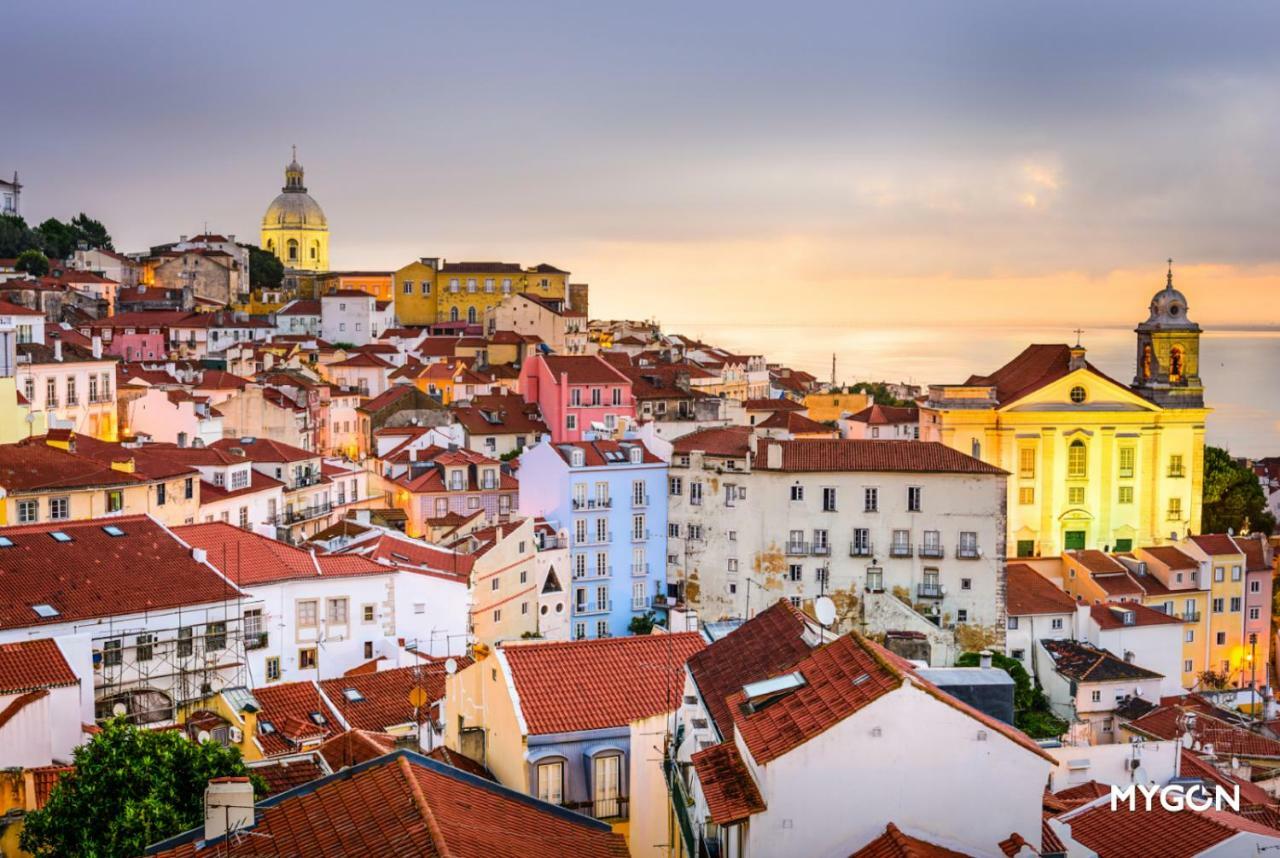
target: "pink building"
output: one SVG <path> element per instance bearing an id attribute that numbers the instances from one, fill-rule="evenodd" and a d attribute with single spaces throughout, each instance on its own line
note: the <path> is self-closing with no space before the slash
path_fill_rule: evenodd
<path id="1" fill-rule="evenodd" d="M 1234 540 L 1245 556 L 1246 568 L 1244 646 L 1249 647 L 1251 634 L 1257 634 L 1258 682 L 1267 685 L 1267 673 L 1272 595 L 1273 567 L 1273 552 L 1265 536 L 1258 534 L 1250 537 L 1236 536 Z"/>
<path id="2" fill-rule="evenodd" d="M 190 315 L 181 311 L 137 311 L 119 314 L 85 324 L 78 330 L 87 337 L 101 336 L 104 353 L 122 358 L 130 362 L 164 359 L 168 354 L 168 326 Z"/>
<path id="3" fill-rule="evenodd" d="M 538 404 L 555 443 L 581 441 L 585 431 L 612 432 L 635 420 L 636 408 L 630 379 L 597 356 L 536 355 L 525 362 L 520 372 L 520 390 L 526 402 Z"/>

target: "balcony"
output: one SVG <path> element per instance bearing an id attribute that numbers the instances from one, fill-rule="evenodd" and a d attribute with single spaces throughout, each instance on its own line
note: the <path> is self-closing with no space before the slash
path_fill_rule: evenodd
<path id="1" fill-rule="evenodd" d="M 1185 612 L 1175 615 L 1185 623 L 1196 623 L 1200 622 L 1202 615 L 1198 610 L 1193 612 Z"/>
<path id="2" fill-rule="evenodd" d="M 575 571 L 572 576 L 575 580 L 594 579 L 603 579 L 611 577 L 612 573 L 612 565 L 606 565 L 602 568 L 597 566 L 593 566 L 580 573 Z"/>
<path id="3" fill-rule="evenodd" d="M 913 556 L 913 549 L 911 544 L 907 543 L 892 543 L 889 552 L 889 556 L 895 558 L 908 558 Z"/>
<path id="4" fill-rule="evenodd" d="M 812 554 L 816 556 L 829 556 L 831 552 L 831 548 L 829 543 L 819 543 L 815 542 L 812 546 Z"/>
<path id="5" fill-rule="evenodd" d="M 940 599 L 944 597 L 945 588 L 939 584 L 927 583 L 922 583 L 917 586 L 917 597 L 923 599 Z"/>
<path id="6" fill-rule="evenodd" d="M 648 577 L 650 566 L 648 563 L 633 563 L 631 566 L 631 575 L 634 577 Z"/>
<path id="7" fill-rule="evenodd" d="M 870 541 L 862 544 L 854 542 L 850 544 L 850 550 L 849 555 L 852 557 L 869 557 L 873 556 L 873 547 Z"/>
<path id="8" fill-rule="evenodd" d="M 647 596 L 642 597 L 633 597 L 631 601 L 631 607 L 632 611 L 643 611 L 648 609 L 651 605 L 651 598 Z"/>
<path id="9" fill-rule="evenodd" d="M 582 616 L 587 615 L 608 613 L 612 611 L 612 600 L 597 601 L 593 602 L 583 603 L 578 603 L 575 608 L 575 614 Z"/>
<path id="10" fill-rule="evenodd" d="M 625 797 L 607 799 L 600 799 L 576 802 L 565 802 L 562 806 L 581 814 L 593 817 L 598 820 L 612 820 L 627 819 L 629 815 L 629 798 Z"/>
<path id="11" fill-rule="evenodd" d="M 613 539 L 611 530 L 602 534 L 598 532 L 592 535 L 591 544 L 595 545 L 610 544 Z"/>
<path id="12" fill-rule="evenodd" d="M 246 632 L 244 642 L 245 650 L 252 650 L 265 648 L 268 646 L 269 636 L 267 632 Z"/>
<path id="13" fill-rule="evenodd" d="M 637 497 L 633 496 L 632 501 L 632 507 L 638 509 L 648 508 L 650 501 L 649 497 L 647 494 L 641 497 Z"/>
<path id="14" fill-rule="evenodd" d="M 333 509 L 332 503 L 322 503 L 293 509 L 287 509 L 281 514 L 276 517 L 275 525 L 280 526 L 286 526 L 318 518 L 331 513 Z"/>
<path id="15" fill-rule="evenodd" d="M 574 498 L 572 502 L 572 508 L 575 510 L 603 510 L 612 508 L 612 498 Z"/>
<path id="16" fill-rule="evenodd" d="M 961 559 L 975 560 L 981 558 L 981 549 L 976 545 L 959 545 L 956 549 L 956 558 Z"/>
<path id="17" fill-rule="evenodd" d="M 637 531 L 633 530 L 631 533 L 631 541 L 636 543 L 648 541 L 650 537 L 650 531 L 646 529 L 647 530 Z"/>
<path id="18" fill-rule="evenodd" d="M 785 552 L 787 556 L 799 556 L 808 555 L 810 551 L 809 543 L 805 542 L 787 542 Z"/>
<path id="19" fill-rule="evenodd" d="M 921 558 L 936 559 L 941 559 L 945 557 L 945 550 L 941 544 L 921 544 L 918 549 L 918 553 Z"/>

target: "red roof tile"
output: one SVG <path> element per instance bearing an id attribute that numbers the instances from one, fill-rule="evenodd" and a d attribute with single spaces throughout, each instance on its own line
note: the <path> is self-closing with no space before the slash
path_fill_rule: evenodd
<path id="1" fill-rule="evenodd" d="M 1073 598 L 1028 565 L 1021 563 L 1010 563 L 1006 569 L 1006 602 L 1007 614 L 1011 616 L 1021 616 L 1037 614 L 1054 614 L 1073 613 L 1077 606 Z"/>
<path id="2" fill-rule="evenodd" d="M 749 412 L 754 411 L 760 411 L 777 412 L 781 411 L 796 412 L 807 410 L 803 404 L 787 398 L 765 398 L 763 399 L 748 399 L 743 402 L 744 409 Z"/>
<path id="3" fill-rule="evenodd" d="M 804 415 L 796 412 L 780 412 L 774 412 L 770 417 L 756 425 L 760 428 L 767 429 L 782 429 L 794 435 L 800 435 L 825 433 L 833 435 L 839 431 L 832 427 L 811 419 Z"/>
<path id="4" fill-rule="evenodd" d="M 0 627 L 14 628 L 75 621 L 220 601 L 238 595 L 236 588 L 213 569 L 194 560 L 189 549 L 160 524 L 143 515 L 81 521 L 0 528 L 0 532 L 14 544 L 0 549 Z M 39 617 L 32 606 L 46 603 L 59 613 L 54 617 Z M 49 533 L 59 530 L 72 538 L 68 543 L 54 540 Z M 112 525 L 124 534 L 113 538 L 102 529 Z"/>
<path id="5" fill-rule="evenodd" d="M 744 426 L 730 426 L 728 427 L 703 429 L 679 437 L 673 443 L 673 452 L 683 454 L 697 451 L 712 456 L 728 456 L 736 458 L 745 457 L 750 453 L 750 442 L 752 428 Z"/>
<path id="6" fill-rule="evenodd" d="M 1206 553 L 1212 556 L 1229 555 L 1237 555 L 1243 553 L 1231 537 L 1225 534 L 1206 534 L 1191 536 L 1190 540 Z"/>
<path id="7" fill-rule="evenodd" d="M 630 380 L 607 362 L 597 356 L 589 355 L 562 356 L 556 355 L 538 355 L 534 359 L 543 361 L 558 384 L 561 374 L 567 375 L 568 383 L 576 385 L 590 384 L 630 385 Z"/>
<path id="8" fill-rule="evenodd" d="M 1212 745 L 1216 755 L 1248 757 L 1280 758 L 1280 742 L 1218 718 L 1198 706 L 1174 705 L 1163 705 L 1141 717 L 1128 723 L 1127 727 L 1157 738 L 1171 740 L 1179 738 L 1186 729 L 1186 713 L 1196 712 L 1191 732 L 1201 746 Z"/>
<path id="9" fill-rule="evenodd" d="M 852 854 L 849 858 L 966 858 L 965 853 L 960 853 L 915 837 L 904 834 L 893 822 L 887 824 L 885 832 Z"/>
<path id="10" fill-rule="evenodd" d="M 1126 602 L 1122 604 L 1090 605 L 1090 613 L 1095 623 L 1103 630 L 1111 630 L 1132 626 L 1181 625 L 1183 621 L 1178 617 L 1135 602 Z M 1121 615 L 1126 612 L 1132 614 L 1133 622 L 1125 623 Z"/>
<path id="11" fill-rule="evenodd" d="M 1143 552 L 1150 555 L 1173 571 L 1186 570 L 1197 570 L 1199 565 L 1197 560 L 1174 546 L 1155 546 L 1143 548 Z"/>
<path id="12" fill-rule="evenodd" d="M 252 693 L 262 707 L 258 715 L 259 728 L 256 739 L 266 756 L 297 753 L 305 745 L 322 741 L 344 729 L 336 713 L 323 700 L 320 689 L 310 680 L 256 687 Z M 318 725 L 310 714 L 319 712 L 324 722 Z M 273 728 L 268 732 L 263 729 L 264 720 Z"/>
<path id="13" fill-rule="evenodd" d="M 44 638 L 32 640 L 0 644 L 0 695 L 14 694 L 39 689 L 77 684 L 79 680 L 66 661 L 60 649 L 52 639 Z"/>
<path id="14" fill-rule="evenodd" d="M 354 729 L 333 735 L 321 744 L 319 751 L 333 771 L 359 764 L 392 752 L 396 747 L 396 737 L 389 734 Z"/>
<path id="15" fill-rule="evenodd" d="M 729 825 L 738 823 L 757 813 L 767 809 L 758 788 L 733 741 L 729 740 L 695 753 L 692 757 L 692 762 L 697 775 L 700 788 L 707 802 L 712 820 L 719 825 Z"/>
<path id="16" fill-rule="evenodd" d="M 330 773 L 330 768 L 324 758 L 314 752 L 286 758 L 278 758 L 248 765 L 250 772 L 263 778 L 267 785 L 266 796 L 272 796 L 315 780 Z"/>
<path id="17" fill-rule="evenodd" d="M 406 724 L 423 723 L 429 721 L 431 706 L 445 696 L 445 659 L 423 659 L 419 665 L 357 674 L 320 681 L 326 695 L 340 711 L 350 727 L 375 732 L 385 732 L 390 728 Z M 409 698 L 412 692 L 419 687 L 426 693 L 426 703 L 416 711 Z M 353 702 L 345 693 L 350 688 L 364 699 Z M 460 670 L 470 664 L 471 660 L 465 657 L 457 659 Z"/>
<path id="18" fill-rule="evenodd" d="M 402 751 L 335 774 L 260 803 L 252 836 L 204 844 L 202 827 L 163 843 L 157 854 L 166 858 L 216 854 L 232 858 L 338 854 L 374 856 L 456 856 L 460 858 L 497 858 L 501 856 L 537 856 L 541 858 L 625 858 L 629 854 L 624 836 L 613 833 L 608 825 L 470 775 L 435 760 Z"/>
<path id="19" fill-rule="evenodd" d="M 679 707 L 686 660 L 706 646 L 700 633 L 683 632 L 601 639 L 504 645 L 500 650 L 509 668 L 529 734 L 571 732 L 616 727 Z"/>
<path id="20" fill-rule="evenodd" d="M 17 443 L 0 445 L 0 485 L 12 495 L 17 492 L 130 485 L 148 482 L 143 476 L 116 470 L 99 460 L 47 445 L 43 440 L 29 439 Z"/>
<path id="21" fill-rule="evenodd" d="M 35 794 L 35 805 L 37 809 L 44 807 L 53 788 L 64 774 L 68 774 L 75 771 L 75 766 L 65 766 L 52 765 L 29 769 L 32 774 Z"/>
<path id="22" fill-rule="evenodd" d="M 306 450 L 266 438 L 254 438 L 250 440 L 242 438 L 224 438 L 214 443 L 209 447 L 236 455 L 235 450 L 242 450 L 245 458 L 256 463 L 291 463 L 320 458 L 320 454 Z"/>
<path id="23" fill-rule="evenodd" d="M 1156 855 L 1166 858 L 1191 858 L 1234 837 L 1242 831 L 1280 838 L 1280 832 L 1230 813 L 1209 810 L 1202 812 L 1176 812 L 1165 809 L 1156 801 L 1148 811 L 1140 800 L 1133 811 L 1125 803 L 1113 811 L 1108 800 L 1063 813 L 1058 819 L 1069 825 L 1072 839 L 1108 858 L 1149 858 Z"/>
<path id="24" fill-rule="evenodd" d="M 1065 376 L 1070 373 L 1071 347 L 1065 344 L 1032 344 L 1005 365 L 989 376 L 971 376 L 964 384 L 996 387 L 997 404 L 1005 406 Z M 1086 362 L 1085 369 L 1102 379 L 1125 389 L 1130 389 L 1110 378 Z"/>
<path id="25" fill-rule="evenodd" d="M 1104 552 L 1094 549 L 1086 550 L 1073 550 L 1065 552 L 1065 556 L 1069 557 L 1074 560 L 1085 569 L 1095 573 L 1124 572 L 1126 568 L 1118 561 Z"/>
<path id="26" fill-rule="evenodd" d="M 429 758 L 441 762 L 475 776 L 496 782 L 497 778 L 479 762 L 461 753 L 450 749 L 444 745 L 438 745 L 425 755 Z"/>
<path id="27" fill-rule="evenodd" d="M 1060 640 L 1043 640 L 1041 644 L 1053 660 L 1053 667 L 1061 675 L 1077 682 L 1091 682 L 1161 678 L 1161 674 L 1123 660 L 1105 649 L 1101 649 L 1080 641 L 1064 639 Z"/>
<path id="28" fill-rule="evenodd" d="M 1268 553 L 1264 544 L 1265 536 L 1259 535 L 1255 537 L 1236 537 L 1234 540 L 1246 557 L 1246 572 L 1262 572 L 1271 571 L 1272 567 L 1267 561 Z"/>
<path id="29" fill-rule="evenodd" d="M 767 468 L 769 448 L 779 446 L 782 451 L 781 467 L 775 470 L 794 472 L 906 472 L 959 473 L 1005 475 L 1005 471 L 952 449 L 938 442 L 846 439 L 832 440 L 810 439 L 763 440 L 759 442 L 755 463 L 757 469 Z"/>
<path id="30" fill-rule="evenodd" d="M 852 415 L 849 419 L 870 425 L 886 425 L 918 422 L 919 418 L 918 408 L 912 407 L 882 406 L 876 403 Z"/>
<path id="31" fill-rule="evenodd" d="M 583 460 L 585 467 L 597 467 L 630 464 L 629 451 L 637 446 L 642 452 L 642 462 L 646 464 L 662 464 L 663 460 L 650 451 L 643 441 L 638 440 L 622 442 L 604 439 L 588 441 L 568 442 L 556 443 L 553 447 L 566 462 L 570 461 L 571 455 L 570 450 L 579 449 L 584 453 Z M 622 460 L 615 459 L 611 460 L 608 455 L 622 455 Z"/>

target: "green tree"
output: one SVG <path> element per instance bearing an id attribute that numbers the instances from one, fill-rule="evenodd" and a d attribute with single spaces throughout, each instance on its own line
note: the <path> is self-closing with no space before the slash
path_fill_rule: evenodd
<path id="1" fill-rule="evenodd" d="M 178 731 L 153 731 L 132 726 L 123 719 L 114 719 L 87 743 L 74 751 L 74 768 L 55 785 L 44 808 L 27 814 L 20 840 L 20 848 L 39 856 L 84 856 L 88 858 L 126 858 L 142 854 L 148 845 L 199 825 L 203 818 L 203 796 L 207 782 L 213 778 L 248 774 L 238 749 L 225 747 L 216 742 L 193 743 Z M 255 792 L 265 792 L 265 782 L 253 775 Z"/>
<path id="2" fill-rule="evenodd" d="M 628 629 L 633 635 L 646 635 L 651 633 L 655 625 L 655 615 L 652 611 L 643 615 L 633 617 L 630 621 Z"/>
<path id="3" fill-rule="evenodd" d="M 1033 738 L 1040 739 L 1058 738 L 1066 732 L 1069 726 L 1067 722 L 1054 715 L 1043 692 L 1035 683 L 1019 660 L 997 653 L 992 653 L 992 665 L 1006 671 L 1014 681 L 1014 702 L 1015 726 Z M 980 664 L 980 652 L 965 652 L 956 661 L 957 666 L 974 667 Z"/>
<path id="4" fill-rule="evenodd" d="M 1222 533 L 1230 529 L 1238 533 L 1253 531 L 1271 534 L 1277 522 L 1267 509 L 1266 497 L 1256 476 L 1250 468 L 1239 463 L 1221 448 L 1206 446 L 1205 453 L 1201 533 Z"/>
<path id="5" fill-rule="evenodd" d="M 848 391 L 856 393 L 863 393 L 870 396 L 873 403 L 885 406 L 909 406 L 913 403 L 900 400 L 893 395 L 885 384 L 881 382 L 860 382 L 849 386 Z"/>
<path id="6" fill-rule="evenodd" d="M 284 267 L 282 262 L 272 253 L 255 246 L 247 245 L 250 255 L 250 284 L 252 288 L 263 287 L 273 288 L 279 287 L 283 280 L 284 274 Z"/>
<path id="7" fill-rule="evenodd" d="M 39 250 L 32 248 L 23 251 L 18 255 L 15 264 L 15 270 L 26 272 L 35 277 L 41 277 L 47 274 L 50 266 L 48 258 Z"/>
<path id="8" fill-rule="evenodd" d="M 89 217 L 82 211 L 71 220 L 69 225 L 75 234 L 77 242 L 82 241 L 86 243 L 88 247 L 113 250 L 112 239 L 104 225 L 98 220 Z"/>
<path id="9" fill-rule="evenodd" d="M 0 215 L 0 258 L 15 258 L 25 251 L 31 249 L 42 250 L 42 244 L 40 236 L 26 224 L 25 219 L 17 215 Z"/>
<path id="10" fill-rule="evenodd" d="M 39 236 L 44 251 L 50 258 L 59 259 L 65 259 L 73 253 L 76 247 L 76 235 L 74 229 L 68 224 L 62 222 L 55 218 L 49 218 L 36 227 L 36 232 Z"/>

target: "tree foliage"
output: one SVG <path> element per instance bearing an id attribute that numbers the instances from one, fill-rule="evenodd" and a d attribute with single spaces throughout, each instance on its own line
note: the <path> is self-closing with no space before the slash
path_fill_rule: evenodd
<path id="1" fill-rule="evenodd" d="M 1015 726 L 1033 738 L 1040 739 L 1058 738 L 1067 732 L 1068 723 L 1054 715 L 1042 690 L 1035 682 L 1019 660 L 997 653 L 992 653 L 992 665 L 1006 671 L 1014 681 L 1014 700 Z M 960 655 L 956 662 L 958 667 L 977 667 L 980 663 L 980 652 L 967 652 Z"/>
<path id="2" fill-rule="evenodd" d="M 0 258 L 13 258 L 17 257 L 27 250 L 43 251 L 43 245 L 39 234 L 28 226 L 24 218 L 17 215 L 0 215 Z"/>
<path id="3" fill-rule="evenodd" d="M 654 613 L 651 611 L 643 615 L 635 616 L 631 618 L 628 628 L 629 632 L 635 635 L 647 635 L 652 633 L 655 623 L 656 618 Z"/>
<path id="4" fill-rule="evenodd" d="M 915 403 L 896 398 L 889 390 L 886 384 L 882 382 L 859 382 L 849 386 L 848 391 L 854 393 L 861 393 L 869 395 L 873 403 L 884 406 L 909 406 Z"/>
<path id="5" fill-rule="evenodd" d="M 1224 672 L 1216 672 L 1211 669 L 1202 670 L 1198 675 L 1198 679 L 1201 685 L 1205 688 L 1211 690 L 1219 691 L 1227 689 L 1231 683 L 1230 676 Z"/>
<path id="6" fill-rule="evenodd" d="M 14 215 L 0 215 L 0 257 L 9 258 L 17 257 L 26 250 L 38 250 L 51 259 L 64 259 L 72 255 L 81 241 L 91 248 L 113 249 L 111 237 L 103 224 L 82 212 L 65 223 L 55 218 L 49 218 L 34 229 L 28 226 L 24 218 Z"/>
<path id="7" fill-rule="evenodd" d="M 283 263 L 272 253 L 255 246 L 247 245 L 250 255 L 249 263 L 251 288 L 264 287 L 270 288 L 279 287 L 283 281 L 284 273 Z"/>
<path id="8" fill-rule="evenodd" d="M 1271 534 L 1277 522 L 1267 509 L 1266 497 L 1256 476 L 1250 468 L 1237 462 L 1223 449 L 1206 445 L 1204 471 L 1202 523 L 1201 531 L 1205 533 L 1223 533 L 1230 529 L 1237 533 L 1253 531 Z"/>
<path id="9" fill-rule="evenodd" d="M 75 770 L 63 776 L 51 792 L 45 807 L 27 814 L 20 842 L 21 848 L 38 856 L 84 856 L 88 858 L 125 858 L 142 854 L 148 845 L 202 824 L 204 791 L 210 778 L 248 774 L 238 749 L 225 747 L 216 742 L 194 743 L 178 731 L 155 731 L 134 727 L 122 718 L 108 722 L 100 733 L 74 751 Z M 265 792 L 265 783 L 254 775 L 255 792 Z"/>
<path id="10" fill-rule="evenodd" d="M 48 258 L 40 251 L 33 248 L 22 251 L 17 257 L 15 264 L 15 269 L 29 274 L 35 277 L 41 277 L 47 274 L 50 266 Z"/>

